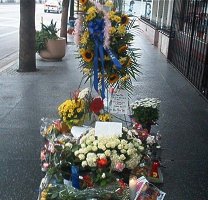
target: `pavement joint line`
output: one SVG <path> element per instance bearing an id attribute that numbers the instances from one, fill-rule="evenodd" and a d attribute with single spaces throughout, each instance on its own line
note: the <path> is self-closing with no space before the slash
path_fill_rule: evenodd
<path id="1" fill-rule="evenodd" d="M 0 69 L 0 73 L 12 66 L 19 60 L 17 59 L 13 61 L 6 65 L 1 68 Z"/>

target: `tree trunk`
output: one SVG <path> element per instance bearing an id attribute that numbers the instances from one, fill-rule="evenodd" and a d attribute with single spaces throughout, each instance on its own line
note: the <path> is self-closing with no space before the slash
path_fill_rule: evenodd
<path id="1" fill-rule="evenodd" d="M 60 37 L 65 37 L 66 39 L 66 43 L 67 41 L 67 28 L 68 12 L 69 4 L 69 0 L 63 0 L 62 5 L 63 10 L 62 8 L 61 24 Z"/>
<path id="2" fill-rule="evenodd" d="M 18 71 L 21 72 L 29 72 L 36 71 L 36 60 L 35 53 L 36 55 L 35 48 L 35 0 L 30 0 L 32 1 L 26 0 L 20 0 L 20 25 L 19 44 L 19 67 Z"/>

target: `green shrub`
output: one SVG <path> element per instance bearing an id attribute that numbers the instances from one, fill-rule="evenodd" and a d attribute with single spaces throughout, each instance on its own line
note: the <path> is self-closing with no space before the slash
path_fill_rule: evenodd
<path id="1" fill-rule="evenodd" d="M 49 38 L 50 39 L 58 39 L 58 35 L 57 34 L 59 30 L 56 27 L 56 21 L 54 24 L 52 19 L 50 25 L 47 25 L 49 26 L 43 24 L 42 22 L 41 25 L 41 29 L 40 31 L 36 31 L 36 38 L 35 36 L 36 42 L 36 52 L 40 53 L 40 51 L 46 49 L 46 44 Z"/>

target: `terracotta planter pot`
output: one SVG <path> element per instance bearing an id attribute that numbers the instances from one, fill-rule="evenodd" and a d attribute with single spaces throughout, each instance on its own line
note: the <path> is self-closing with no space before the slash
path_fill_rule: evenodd
<path id="1" fill-rule="evenodd" d="M 57 40 L 49 39 L 46 45 L 47 49 L 40 52 L 40 56 L 44 59 L 49 60 L 60 60 L 65 56 L 66 44 L 66 39 L 62 37 L 63 38 L 58 38 Z"/>

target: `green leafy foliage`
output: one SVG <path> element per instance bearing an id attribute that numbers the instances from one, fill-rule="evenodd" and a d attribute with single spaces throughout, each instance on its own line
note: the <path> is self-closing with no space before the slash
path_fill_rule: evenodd
<path id="1" fill-rule="evenodd" d="M 50 25 L 46 25 L 42 23 L 41 24 L 41 29 L 40 31 L 36 31 L 36 37 L 35 35 L 36 43 L 36 52 L 40 53 L 40 51 L 46 49 L 46 44 L 49 38 L 50 39 L 56 39 L 58 38 L 57 33 L 58 33 L 58 29 L 56 27 L 56 22 L 54 23 L 52 19 Z"/>
<path id="2" fill-rule="evenodd" d="M 151 124 L 152 124 L 152 123 L 157 121 L 159 117 L 159 112 L 158 108 L 146 107 L 141 106 L 134 109 L 133 110 L 133 116 L 137 121 L 141 123 L 144 128 L 148 123 Z"/>

